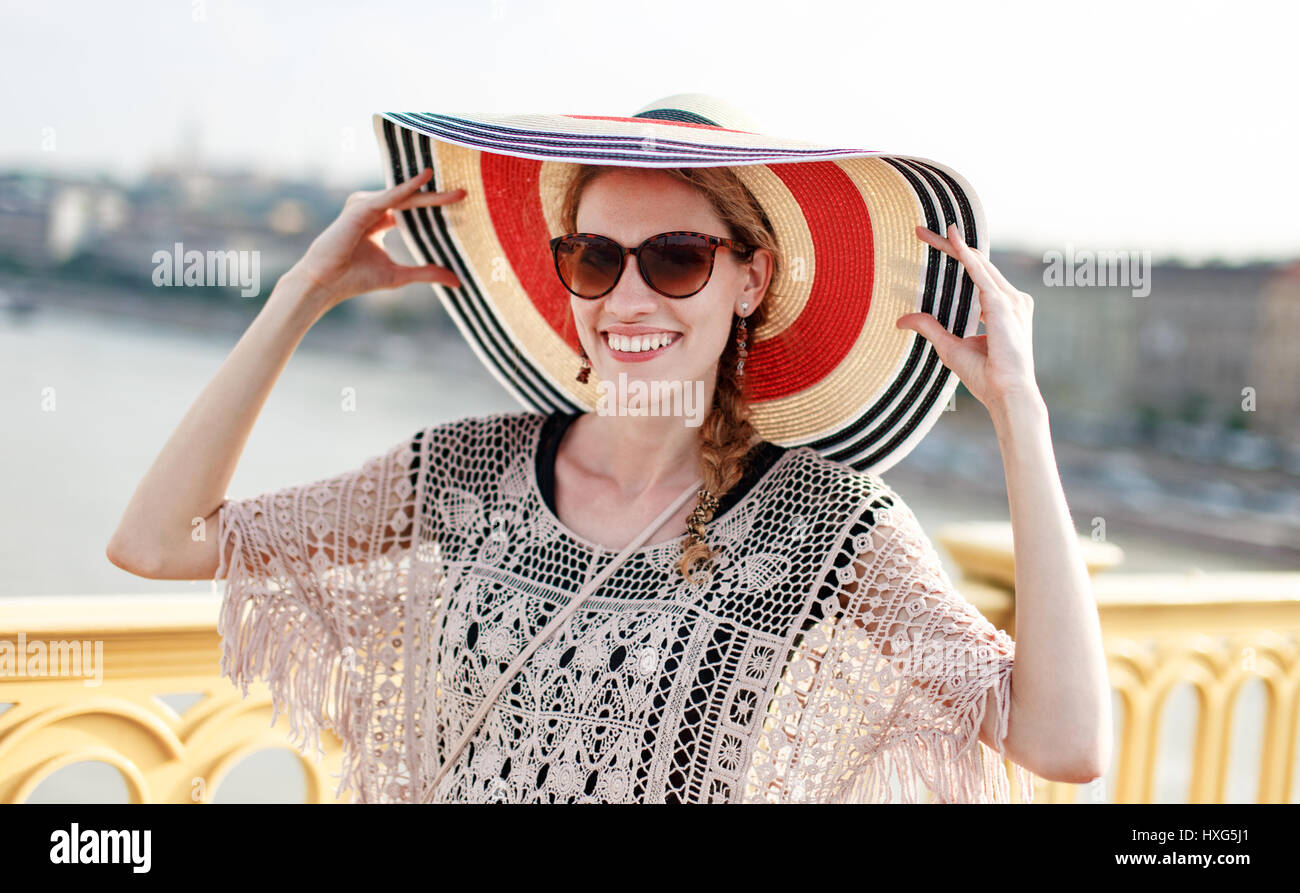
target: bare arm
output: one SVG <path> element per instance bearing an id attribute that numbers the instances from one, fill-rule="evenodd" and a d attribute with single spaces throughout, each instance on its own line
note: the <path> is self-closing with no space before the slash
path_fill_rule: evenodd
<path id="1" fill-rule="evenodd" d="M 108 544 L 105 554 L 114 565 L 140 576 L 158 579 L 211 579 L 219 566 L 217 522 L 227 489 L 251 430 L 273 387 L 305 333 L 327 311 L 345 299 L 375 289 L 397 287 L 415 281 L 436 281 L 456 287 L 460 284 L 452 272 L 438 265 L 406 266 L 394 263 L 381 244 L 384 231 L 395 225 L 394 210 L 435 205 L 463 199 L 462 190 L 440 193 L 419 192 L 429 178 L 429 171 L 386 191 L 352 194 L 339 218 L 317 238 L 302 259 L 277 283 L 261 311 L 179 423 L 138 486 Z M 197 539 L 191 536 L 199 518 L 204 519 L 207 535 Z"/>
<path id="2" fill-rule="evenodd" d="M 960 261 L 979 289 L 981 316 L 987 333 L 961 338 L 947 331 L 928 313 L 905 314 L 897 323 L 928 338 L 943 361 L 990 412 L 1002 452 L 1014 540 L 1017 638 L 1006 746 L 1040 775 L 1083 784 L 1105 773 L 1111 757 L 1110 693 L 1100 622 L 1090 582 L 1076 538 L 1052 448 L 1046 407 L 1034 377 L 1031 333 L 1033 297 L 1016 289 L 981 252 L 965 244 L 958 227 L 950 225 L 947 239 L 918 226 L 916 235 L 928 244 Z M 981 740 L 992 741 L 992 720 L 986 716 Z"/>
<path id="3" fill-rule="evenodd" d="M 1110 762 L 1111 717 L 1109 699 L 1110 692 L 1100 622 L 1090 581 L 1073 526 L 1055 461 L 1045 407 L 1039 400 L 995 404 L 994 418 L 1003 457 L 1014 537 L 1017 643 L 1006 751 L 1026 755 L 1044 776 L 1083 784 L 1104 774 Z M 986 717 L 982 740 L 991 740 L 991 719 Z"/>
<path id="4" fill-rule="evenodd" d="M 306 331 L 325 311 L 309 285 L 291 271 L 278 282 L 263 308 L 177 426 L 137 488 L 107 548 L 107 557 L 117 566 L 144 577 L 160 579 L 200 579 L 214 575 L 218 561 L 216 532 L 217 514 L 248 437 L 274 385 Z M 196 541 L 191 537 L 197 518 L 203 518 L 211 534 Z"/>

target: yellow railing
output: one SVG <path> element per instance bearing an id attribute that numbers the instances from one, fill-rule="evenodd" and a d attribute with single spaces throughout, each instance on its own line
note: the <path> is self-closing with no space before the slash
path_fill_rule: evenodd
<path id="1" fill-rule="evenodd" d="M 257 683 L 246 698 L 219 673 L 216 596 L 173 596 L 74 596 L 0 599 L 0 804 L 59 798 L 79 803 L 93 798 L 76 787 L 61 796 L 49 794 L 49 781 L 76 764 L 105 763 L 119 771 L 132 802 L 212 802 L 243 758 L 270 748 L 282 749 L 301 768 L 305 802 L 333 802 L 341 756 L 338 738 L 322 730 L 323 757 L 303 756 L 289 743 L 287 718 L 282 714 L 272 726 L 269 692 Z M 1105 572 L 1094 579 L 1117 714 L 1113 764 L 1105 779 L 1083 786 L 1040 781 L 1035 802 L 1294 802 L 1300 708 L 1300 574 L 1126 575 Z M 991 621 L 1014 635 L 1014 577 L 1009 526 L 980 524 L 951 526 L 937 535 L 963 573 L 959 588 Z M 1190 686 L 1195 723 L 1186 734 L 1171 736 L 1167 704 L 1181 686 Z M 1243 694 L 1250 683 L 1263 686 L 1261 720 L 1254 729 L 1239 721 Z M 1085 542 L 1085 557 L 1094 572 L 1115 564 L 1122 553 L 1110 546 Z M 187 693 L 195 703 L 178 711 L 160 698 Z M 47 651 L 45 674 L 33 660 L 33 643 Z"/>
<path id="2" fill-rule="evenodd" d="M 1244 802 L 1275 803 L 1297 802 L 1300 714 L 1300 573 L 1131 574 L 1097 573 L 1120 562 L 1123 553 L 1113 545 L 1080 540 L 1091 573 L 1111 680 L 1115 735 L 1112 764 L 1105 778 L 1084 786 L 1038 780 L 1035 801 L 1060 803 Z M 935 536 L 962 571 L 961 590 L 991 621 L 1014 636 L 1014 570 L 1010 524 L 973 523 L 948 526 Z M 1251 698 L 1261 686 L 1257 723 L 1251 724 Z M 1179 722 L 1189 727 L 1180 736 Z"/>
<path id="3" fill-rule="evenodd" d="M 0 715 L 0 803 L 25 802 L 42 781 L 72 764 L 100 761 L 120 771 L 131 802 L 211 802 L 239 760 L 268 748 L 285 748 L 301 764 L 306 802 L 347 802 L 333 796 L 341 761 L 340 740 L 326 730 L 321 734 L 322 760 L 302 756 L 288 741 L 288 720 L 282 713 L 272 727 L 270 692 L 261 684 L 250 686 L 248 698 L 219 674 L 218 602 L 215 596 L 182 595 L 173 597 L 79 596 L 0 599 L 0 642 L 43 645 L 51 655 L 50 670 L 62 664 L 62 675 L 39 676 L 29 655 L 24 675 L 0 675 L 0 705 L 13 704 Z M 197 702 L 179 714 L 158 696 L 199 695 Z M 74 789 L 65 799 L 82 803 L 81 791 Z"/>

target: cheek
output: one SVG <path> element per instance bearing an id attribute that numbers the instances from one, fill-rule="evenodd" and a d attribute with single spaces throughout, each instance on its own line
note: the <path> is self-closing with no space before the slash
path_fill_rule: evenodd
<path id="1" fill-rule="evenodd" d="M 702 335 L 702 339 L 712 344 L 720 345 L 726 341 L 733 321 L 733 315 L 730 300 L 718 299 L 706 311 L 693 314 L 690 323 L 693 330 Z"/>
<path id="2" fill-rule="evenodd" d="M 717 358 L 722 354 L 731 336 L 730 317 L 715 311 L 708 314 L 700 314 L 689 319 L 683 319 L 692 335 L 691 353 L 699 357 Z"/>
<path id="3" fill-rule="evenodd" d="M 595 322 L 593 310 L 589 302 L 584 302 L 574 297 L 570 298 L 571 315 L 575 325 L 580 329 L 587 329 L 594 326 Z"/>

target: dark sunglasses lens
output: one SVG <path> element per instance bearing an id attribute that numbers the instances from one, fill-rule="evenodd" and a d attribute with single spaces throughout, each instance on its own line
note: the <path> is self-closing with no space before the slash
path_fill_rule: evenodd
<path id="1" fill-rule="evenodd" d="M 698 236 L 684 235 L 666 235 L 658 237 L 645 246 L 640 255 L 642 265 L 647 278 L 653 286 L 665 293 L 675 296 L 688 296 L 700 290 L 709 279 L 712 249 L 708 242 Z"/>
<path id="2" fill-rule="evenodd" d="M 556 250 L 557 269 L 562 281 L 569 290 L 582 297 L 596 297 L 607 291 L 616 279 L 621 265 L 622 256 L 617 246 L 607 240 L 584 237 L 567 237 L 559 243 Z"/>

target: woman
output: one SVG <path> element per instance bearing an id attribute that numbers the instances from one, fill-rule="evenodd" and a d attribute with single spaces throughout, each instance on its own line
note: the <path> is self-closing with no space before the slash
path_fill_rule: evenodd
<path id="1" fill-rule="evenodd" d="M 286 276 L 143 480 L 108 550 L 115 564 L 148 577 L 226 579 L 222 616 L 223 670 L 237 685 L 263 674 L 299 736 L 331 726 L 345 742 L 342 785 L 359 801 L 846 801 L 920 797 L 921 784 L 942 802 L 1008 800 L 1003 754 L 1020 768 L 1020 795 L 1031 796 L 1030 773 L 1080 784 L 1100 776 L 1109 760 L 1108 692 L 1098 620 L 1053 459 L 1045 409 L 1033 378 L 1029 327 L 1032 304 L 950 225 L 946 237 L 916 225 L 904 246 L 884 197 L 909 187 L 983 237 L 983 221 L 966 185 L 936 164 L 885 159 L 900 172 L 892 188 L 868 154 L 818 149 L 761 135 L 718 100 L 693 94 L 654 102 L 629 119 L 376 116 L 392 188 L 357 195 Z M 244 441 L 275 379 L 308 326 L 352 295 L 416 281 L 433 282 L 461 329 L 526 406 L 542 406 L 545 387 L 573 398 L 546 412 L 505 413 L 429 426 L 347 474 L 236 502 L 222 499 Z M 1002 446 L 1016 546 L 1018 645 L 956 593 L 910 510 L 876 473 L 901 458 L 941 411 L 950 368 L 990 411 Z M 696 427 L 682 415 L 588 411 L 596 384 L 702 384 L 708 416 Z M 817 210 L 847 207 L 833 191 L 800 196 L 844 173 L 870 213 L 819 221 Z M 392 263 L 378 239 L 397 225 L 417 256 L 447 260 L 409 268 Z M 867 439 L 861 395 L 821 386 L 846 379 L 892 407 Z M 737 164 L 664 167 L 664 157 L 717 158 L 724 146 Z M 193 517 L 218 526 L 217 543 L 189 537 Z M 966 317 L 973 279 L 987 335 Z M 438 182 L 476 182 L 477 188 L 425 192 L 438 167 Z M 916 256 L 921 300 L 898 274 Z M 799 164 L 751 164 L 795 151 L 807 152 Z M 872 250 L 864 267 L 855 226 L 867 227 Z M 561 160 L 533 163 L 554 137 Z M 630 122 L 650 135 L 627 153 Z M 893 314 L 896 336 L 879 328 L 880 314 Z M 494 152 L 468 144 L 495 132 Z M 856 442 L 814 435 L 850 431 Z M 535 262 L 547 242 L 551 269 Z"/>

